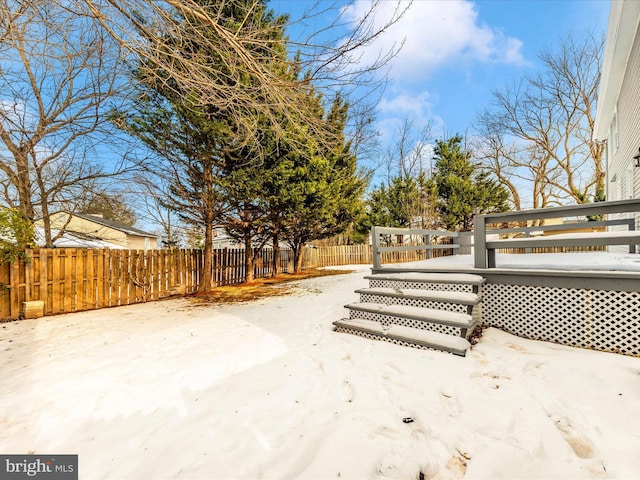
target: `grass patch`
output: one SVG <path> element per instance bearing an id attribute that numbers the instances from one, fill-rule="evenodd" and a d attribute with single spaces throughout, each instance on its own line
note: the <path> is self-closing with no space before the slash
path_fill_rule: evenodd
<path id="1" fill-rule="evenodd" d="M 285 295 L 293 291 L 295 287 L 287 284 L 294 281 L 319 277 L 352 273 L 352 270 L 336 270 L 315 268 L 313 269 L 306 269 L 299 273 L 284 273 L 276 277 L 262 278 L 256 279 L 252 282 L 235 285 L 223 286 L 217 287 L 209 292 L 199 293 L 190 297 L 193 302 L 200 304 L 210 304 L 212 303 L 221 304 L 247 302 L 266 297 L 278 296 Z"/>

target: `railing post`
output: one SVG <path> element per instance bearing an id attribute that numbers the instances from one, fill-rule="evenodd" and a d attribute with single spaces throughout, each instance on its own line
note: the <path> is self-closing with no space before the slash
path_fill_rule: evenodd
<path id="1" fill-rule="evenodd" d="M 432 257 L 432 252 L 431 248 L 429 248 L 431 244 L 431 235 L 426 235 L 424 236 L 425 240 L 425 244 L 427 247 L 425 250 L 425 258 L 427 259 L 431 259 Z"/>
<path id="2" fill-rule="evenodd" d="M 486 215 L 476 215 L 474 221 L 474 264 L 475 268 L 480 268 L 484 269 L 487 268 L 486 232 Z"/>
<path id="3" fill-rule="evenodd" d="M 372 228 L 372 246 L 373 268 L 380 268 L 381 264 L 380 241 L 380 236 L 375 225 Z"/>
<path id="4" fill-rule="evenodd" d="M 634 218 L 630 218 L 629 220 L 628 218 L 628 230 L 631 231 L 635 231 L 635 220 Z M 634 244 L 630 244 L 629 247 L 629 253 L 631 254 L 635 254 L 636 252 L 636 245 Z"/>

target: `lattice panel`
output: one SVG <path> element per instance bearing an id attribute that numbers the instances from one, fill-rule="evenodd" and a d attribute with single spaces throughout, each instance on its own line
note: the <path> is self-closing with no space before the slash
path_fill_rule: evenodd
<path id="1" fill-rule="evenodd" d="M 630 355 L 640 356 L 640 292 L 614 292 L 597 290 L 599 291 L 589 291 L 591 320 L 587 333 L 591 348 L 599 350 L 614 352 Z"/>
<path id="2" fill-rule="evenodd" d="M 482 316 L 483 324 L 496 327 L 525 338 L 554 342 L 566 345 L 640 356 L 640 294 L 636 292 L 615 292 L 578 289 L 491 284 L 485 284 L 482 289 L 483 301 Z"/>
<path id="3" fill-rule="evenodd" d="M 336 332 L 347 333 L 355 335 L 366 338 L 370 340 L 380 340 L 389 342 L 398 345 L 425 350 L 442 351 L 442 350 L 432 348 L 422 345 L 412 343 L 385 336 L 372 334 L 367 332 L 363 332 L 363 331 L 336 326 L 335 330 Z"/>
<path id="4" fill-rule="evenodd" d="M 461 328 L 452 326 L 417 320 L 390 316 L 377 313 L 349 309 L 350 314 L 349 318 L 353 319 L 355 318 L 368 320 L 380 323 L 384 327 L 392 324 L 432 331 L 459 336 L 461 335 Z"/>
<path id="5" fill-rule="evenodd" d="M 360 301 L 366 303 L 374 303 L 390 305 L 404 305 L 449 311 L 463 313 L 467 313 L 467 309 L 466 305 L 444 302 L 431 301 L 413 298 L 403 297 L 384 296 L 366 293 L 368 294 L 361 294 Z"/>
<path id="6" fill-rule="evenodd" d="M 467 284 L 455 284 L 437 283 L 408 281 L 373 279 L 369 279 L 369 287 L 374 288 L 381 287 L 403 289 L 421 289 L 419 288 L 438 291 L 448 291 L 473 292 L 473 285 Z"/>
<path id="7" fill-rule="evenodd" d="M 581 346 L 586 346 L 584 335 L 586 325 L 585 321 L 586 315 L 585 305 L 582 292 L 575 289 L 567 289 L 509 285 L 488 284 L 483 286 L 483 323 L 495 326 L 517 335 L 527 338 Z"/>

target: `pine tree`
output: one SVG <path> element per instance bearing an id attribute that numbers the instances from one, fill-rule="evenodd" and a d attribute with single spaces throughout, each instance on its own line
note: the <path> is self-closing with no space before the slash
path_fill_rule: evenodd
<path id="1" fill-rule="evenodd" d="M 432 181 L 437 191 L 437 204 L 436 208 L 441 221 L 448 231 L 469 231 L 473 224 L 473 218 L 475 214 L 502 212 L 507 210 L 508 191 L 485 172 L 481 171 L 479 165 L 472 162 L 471 153 L 463 149 L 461 136 L 455 136 L 449 139 L 437 141 L 434 151 L 435 171 Z"/>
<path id="2" fill-rule="evenodd" d="M 436 198 L 434 186 L 423 172 L 416 177 L 408 176 L 397 176 L 392 178 L 388 184 L 384 183 L 371 191 L 366 202 L 367 213 L 359 222 L 358 231 L 362 234 L 368 234 L 372 226 L 432 228 L 437 225 L 435 211 Z"/>
<path id="3" fill-rule="evenodd" d="M 324 117 L 324 128 L 316 133 L 317 141 L 306 140 L 302 150 L 292 150 L 286 165 L 289 176 L 287 183 L 286 206 L 282 216 L 282 236 L 294 252 L 294 262 L 296 271 L 300 270 L 302 263 L 302 250 L 307 243 L 332 236 L 344 232 L 358 217 L 362 208 L 362 197 L 367 181 L 358 170 L 356 158 L 351 149 L 351 143 L 346 140 L 344 132 L 348 115 L 348 104 L 337 95 L 325 115 L 322 106 L 322 98 L 310 91 L 309 101 L 317 102 L 317 114 Z"/>
<path id="4" fill-rule="evenodd" d="M 213 226 L 221 226 L 245 243 L 247 280 L 251 282 L 253 271 L 253 240 L 261 212 L 258 195 L 263 178 L 264 152 L 261 145 L 239 141 L 237 110 L 231 112 L 217 105 L 210 104 L 194 89 L 175 80 L 176 76 L 163 71 L 150 60 L 138 64 L 134 74 L 140 88 L 139 101 L 134 111 L 114 116 L 114 122 L 141 140 L 167 162 L 157 165 L 150 165 L 148 169 L 162 172 L 167 178 L 172 198 L 166 198 L 165 206 L 176 211 L 182 220 L 204 232 L 204 258 L 200 270 L 199 291 L 208 291 L 213 287 L 212 270 Z M 257 48 L 266 43 L 272 45 L 265 54 L 274 55 L 276 51 L 280 58 L 264 58 L 270 67 L 286 72 L 289 67 L 284 42 L 285 16 L 277 16 L 266 7 L 266 1 L 236 0 L 225 3 L 219 12 L 217 5 L 201 1 L 203 8 L 221 13 L 221 20 L 231 31 L 254 23 L 257 31 L 267 38 L 256 38 Z M 228 59 L 222 57 L 219 51 L 203 50 L 202 43 L 188 39 L 216 35 L 209 25 L 200 23 L 198 18 L 182 18 L 186 30 L 195 32 L 193 36 L 171 38 L 169 33 L 164 40 L 168 56 L 172 55 L 172 49 L 180 49 L 181 54 L 205 62 L 218 64 L 221 72 L 228 68 Z M 265 124 L 264 116 L 248 106 L 243 110 L 247 124 L 256 125 L 258 133 L 267 132 L 271 126 Z M 240 80 L 249 85 L 255 80 L 248 72 Z M 243 88 L 234 83 L 237 78 L 229 75 L 230 88 Z M 238 65 L 234 64 L 234 71 L 238 72 Z M 175 12 L 179 21 L 182 14 Z"/>

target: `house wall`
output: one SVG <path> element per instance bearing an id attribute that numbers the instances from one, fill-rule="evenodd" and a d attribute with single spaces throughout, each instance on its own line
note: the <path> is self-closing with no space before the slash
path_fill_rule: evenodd
<path id="1" fill-rule="evenodd" d="M 126 234 L 123 232 L 82 219 L 74 216 L 65 229 L 70 232 L 76 232 L 91 235 L 126 248 L 128 248 Z M 54 229 L 61 229 L 65 224 L 68 218 L 68 214 L 60 212 L 51 216 L 51 227 Z"/>
<path id="2" fill-rule="evenodd" d="M 637 154 L 640 144 L 640 30 L 636 35 L 620 92 L 616 102 L 616 111 L 609 127 L 609 137 L 607 145 L 608 173 L 608 200 L 618 200 L 632 198 L 638 198 L 640 194 L 640 168 L 635 167 L 633 156 Z"/>
<path id="3" fill-rule="evenodd" d="M 149 237 L 134 235 L 130 234 L 126 236 L 126 248 L 131 249 L 143 250 L 154 249 L 158 249 L 157 240 Z"/>
<path id="4" fill-rule="evenodd" d="M 640 30 L 637 4 L 628 2 L 612 4 L 612 16 L 607 37 L 610 61 L 605 60 L 603 75 L 605 81 L 603 86 L 610 91 L 601 91 L 598 100 L 598 108 L 602 107 L 595 122 L 603 124 L 596 129 L 596 135 L 602 135 L 603 128 L 609 128 L 606 134 L 607 144 L 607 200 L 623 200 L 633 198 L 640 198 L 640 168 L 636 167 L 633 157 L 638 154 L 640 143 Z M 613 219 L 634 217 L 636 225 L 636 230 L 640 229 L 640 212 L 633 214 L 614 214 L 609 217 Z M 624 36 L 632 37 L 631 45 L 628 57 L 626 56 Z M 611 246 L 606 249 L 613 253 L 624 253 L 624 247 Z M 616 82 L 606 81 L 615 77 L 621 78 L 618 89 Z M 610 227 L 610 230 L 621 230 L 625 227 Z"/>
<path id="5" fill-rule="evenodd" d="M 156 239 L 145 236 L 132 234 L 127 234 L 119 230 L 114 229 L 73 216 L 66 229 L 69 233 L 77 232 L 90 235 L 120 246 L 127 249 L 140 250 L 157 249 L 158 247 Z M 59 229 L 63 227 L 68 218 L 68 214 L 60 212 L 51 216 L 51 225 L 53 229 Z"/>

